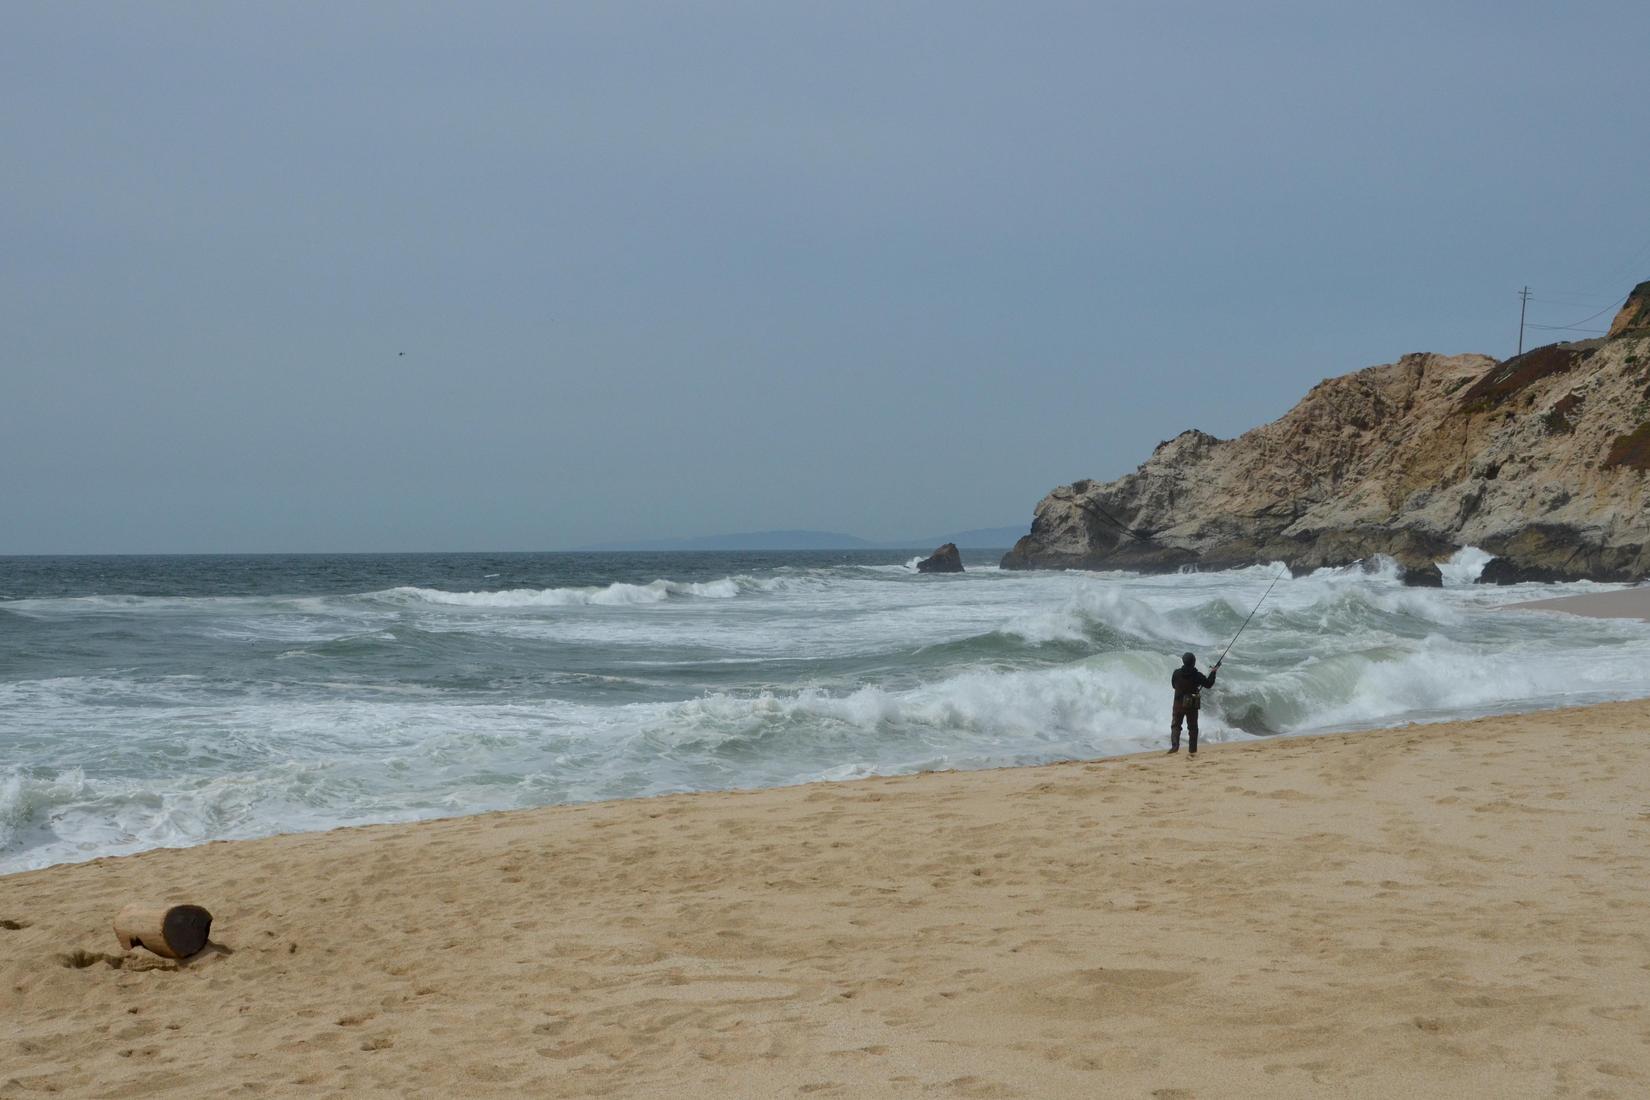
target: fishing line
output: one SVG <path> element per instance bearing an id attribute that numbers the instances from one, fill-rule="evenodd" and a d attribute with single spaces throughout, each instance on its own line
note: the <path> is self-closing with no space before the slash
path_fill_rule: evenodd
<path id="1" fill-rule="evenodd" d="M 1259 609 L 1261 605 L 1281 578 L 1288 572 L 1288 568 L 1285 564 L 1273 579 L 1272 583 L 1257 602 L 1255 606 L 1214 665 L 1213 667 L 1218 668 L 1237 640 Z"/>

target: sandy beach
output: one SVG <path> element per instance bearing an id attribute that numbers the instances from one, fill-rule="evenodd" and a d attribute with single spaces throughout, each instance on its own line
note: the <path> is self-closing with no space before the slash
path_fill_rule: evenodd
<path id="1" fill-rule="evenodd" d="M 777 1100 L 1650 1100 L 1650 143 L 1629 132 L 1646 102 L 1645 8 L 1620 1 L 1461 16 L 1435 5 L 1115 5 L 23 3 L 7 4 L 0 45 L 0 296 L 0 602 L 0 1100 Z"/>
<path id="2" fill-rule="evenodd" d="M 23 873 L 1 879 L 0 1095 L 970 1096 L 1644 1096 L 1650 1081 L 1650 701 L 1393 730 L 1210 746 L 1195 760 L 1157 755 L 1043 767 L 639 800 L 215 844 Z M 108 921 L 127 899 L 192 899 L 215 912 L 214 947 L 186 966 L 118 952 Z"/>
<path id="3" fill-rule="evenodd" d="M 1531 610 L 1554 611 L 1596 618 L 1630 618 L 1650 620 L 1650 585 L 1612 591 L 1525 602 L 1507 605 L 1505 610 Z"/>

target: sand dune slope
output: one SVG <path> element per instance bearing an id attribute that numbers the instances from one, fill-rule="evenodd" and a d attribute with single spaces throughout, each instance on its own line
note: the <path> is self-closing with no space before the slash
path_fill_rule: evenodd
<path id="1" fill-rule="evenodd" d="M 0 1096 L 406 1095 L 673 1096 L 1650 1096 L 1650 702 L 1478 722 L 1208 748 L 1197 761 L 1162 757 L 606 804 L 214 845 L 0 877 Z M 215 911 L 220 951 L 186 966 L 117 957 L 107 921 L 124 900 L 154 895 L 193 899 Z"/>

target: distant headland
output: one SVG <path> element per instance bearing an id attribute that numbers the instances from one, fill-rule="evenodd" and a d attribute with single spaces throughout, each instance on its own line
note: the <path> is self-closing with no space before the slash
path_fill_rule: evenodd
<path id="1" fill-rule="evenodd" d="M 964 549 L 996 549 L 1012 546 L 1024 531 L 1023 526 L 1005 526 L 907 538 L 875 540 L 842 533 L 816 530 L 776 530 L 667 539 L 620 541 L 580 547 L 582 551 L 753 551 L 919 549 L 926 551 L 949 541 Z"/>
<path id="2" fill-rule="evenodd" d="M 1438 583 L 1437 562 L 1469 544 L 1495 555 L 1480 578 L 1487 582 L 1577 580 L 1636 581 L 1650 573 L 1650 284 L 1634 287 L 1604 338 L 1542 346 L 1502 362 L 1482 355 L 1409 354 L 1394 362 L 1325 380 L 1280 419 L 1226 441 L 1193 429 L 1162 443 L 1136 471 L 1106 483 L 1084 479 L 1054 489 L 1036 507 L 1031 528 L 1002 560 L 1003 568 L 1170 570 L 1189 565 L 1218 568 L 1278 560 L 1304 568 L 1347 564 L 1382 553 L 1398 560 L 1411 583 Z"/>

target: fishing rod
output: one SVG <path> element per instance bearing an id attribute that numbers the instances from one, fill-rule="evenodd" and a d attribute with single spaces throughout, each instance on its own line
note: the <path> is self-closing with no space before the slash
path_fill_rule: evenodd
<path id="1" fill-rule="evenodd" d="M 1222 663 L 1236 641 L 1249 624 L 1261 605 L 1284 574 L 1288 571 L 1288 566 L 1284 565 L 1262 596 L 1238 630 L 1213 667 L 1217 669 Z"/>

